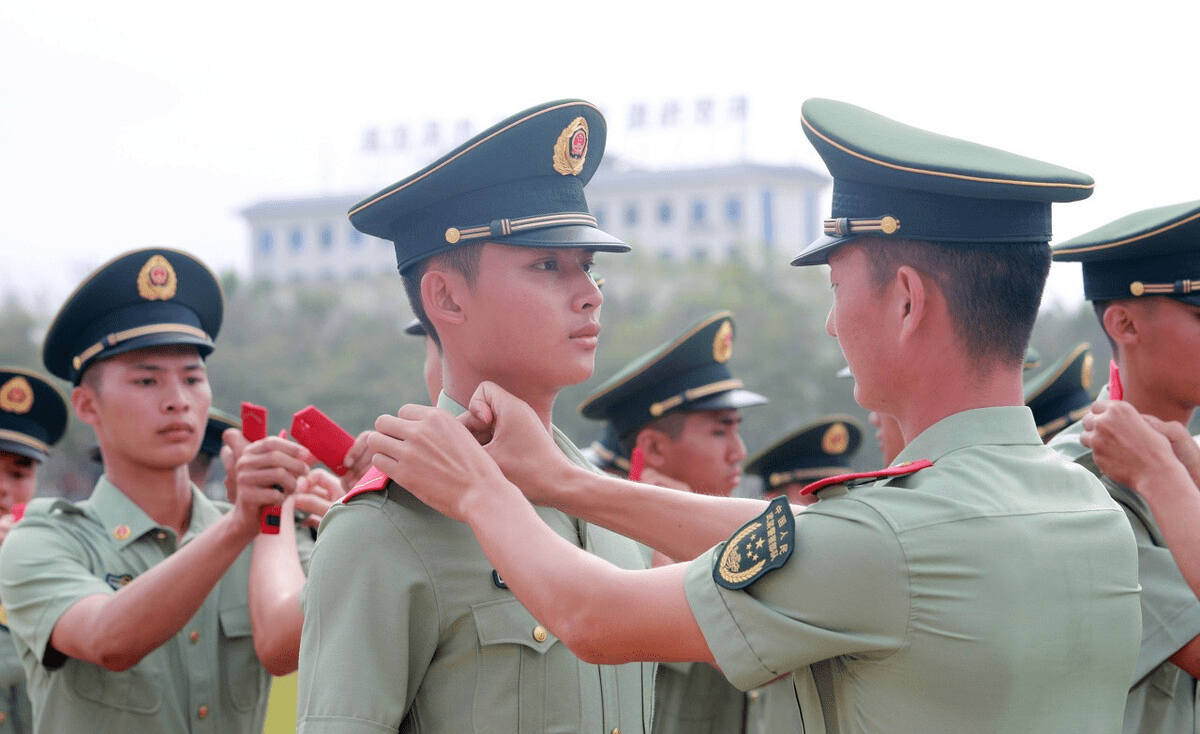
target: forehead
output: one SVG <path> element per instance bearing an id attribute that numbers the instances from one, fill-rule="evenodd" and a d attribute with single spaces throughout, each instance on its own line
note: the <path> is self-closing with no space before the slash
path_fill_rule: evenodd
<path id="1" fill-rule="evenodd" d="M 111 365 L 126 369 L 164 369 L 171 368 L 204 369 L 204 364 L 196 347 L 191 345 L 167 345 L 156 347 L 149 347 L 125 352 L 103 360 L 93 366 Z"/>
<path id="2" fill-rule="evenodd" d="M 727 408 L 723 409 L 718 409 L 694 411 L 687 412 L 687 421 L 688 425 L 706 425 L 736 423 L 741 421 L 739 409 L 734 408 Z"/>

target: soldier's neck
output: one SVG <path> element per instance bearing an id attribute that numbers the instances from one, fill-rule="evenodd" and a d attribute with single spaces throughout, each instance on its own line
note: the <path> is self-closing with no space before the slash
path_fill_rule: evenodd
<path id="1" fill-rule="evenodd" d="M 175 529 L 181 539 L 189 524 L 192 507 L 191 485 L 186 464 L 171 470 L 145 466 L 117 457 L 105 456 L 105 475 L 110 483 L 121 491 L 157 524 Z"/>

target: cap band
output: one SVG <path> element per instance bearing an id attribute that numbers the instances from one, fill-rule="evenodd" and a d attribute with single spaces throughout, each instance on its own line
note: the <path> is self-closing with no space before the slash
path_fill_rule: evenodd
<path id="1" fill-rule="evenodd" d="M 653 403 L 649 406 L 648 411 L 650 415 L 656 418 L 661 416 L 668 411 L 687 402 L 691 402 L 710 395 L 731 390 L 743 388 L 743 384 L 740 379 L 732 378 L 695 387 L 661 401 Z"/>
<path id="2" fill-rule="evenodd" d="M 1173 283 L 1145 283 L 1141 281 L 1133 281 L 1128 288 L 1133 296 L 1152 295 L 1185 295 L 1200 291 L 1200 280 L 1178 280 Z"/>
<path id="3" fill-rule="evenodd" d="M 189 325 L 171 323 L 173 324 L 152 324 L 125 330 L 108 335 L 102 340 L 92 345 L 73 358 L 72 363 L 75 370 L 81 370 L 83 365 L 106 349 L 110 349 L 125 341 L 147 335 L 163 333 L 180 333 L 202 339 L 207 343 L 212 344 L 211 337 L 203 330 Z"/>
<path id="4" fill-rule="evenodd" d="M 892 234 L 900 229 L 900 221 L 891 215 L 876 219 L 842 218 L 824 220 L 824 233 L 829 236 L 847 236 L 853 234 L 875 233 Z"/>
<path id="5" fill-rule="evenodd" d="M 444 234 L 447 243 L 456 244 L 460 241 L 504 237 L 520 232 L 559 226 L 580 225 L 598 227 L 597 218 L 589 214 L 575 213 L 540 215 L 514 219 L 504 219 L 494 220 L 490 224 L 466 228 L 449 227 Z"/>
<path id="6" fill-rule="evenodd" d="M 50 450 L 49 445 L 30 436 L 24 433 L 4 429 L 0 429 L 0 440 L 6 440 L 27 446 L 43 454 L 49 454 Z"/>

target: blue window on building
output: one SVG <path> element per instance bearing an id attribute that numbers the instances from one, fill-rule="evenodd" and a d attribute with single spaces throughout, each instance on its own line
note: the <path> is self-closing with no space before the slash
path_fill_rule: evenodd
<path id="1" fill-rule="evenodd" d="M 331 228 L 328 226 L 323 226 L 320 232 L 320 243 L 323 249 L 330 249 L 333 243 L 333 237 Z"/>
<path id="2" fill-rule="evenodd" d="M 273 232 L 268 229 L 264 229 L 259 233 L 258 244 L 260 252 L 264 254 L 270 254 L 274 247 L 274 239 Z"/>
<path id="3" fill-rule="evenodd" d="M 725 210 L 725 214 L 728 221 L 736 223 L 741 221 L 742 215 L 742 204 L 740 199 L 736 198 L 730 198 L 726 203 Z"/>
<path id="4" fill-rule="evenodd" d="M 692 218 L 695 223 L 699 224 L 705 222 L 706 212 L 706 202 L 699 200 L 693 203 L 692 210 Z"/>
<path id="5" fill-rule="evenodd" d="M 636 205 L 629 205 L 625 211 L 625 221 L 627 225 L 632 226 L 637 224 L 638 218 L 638 211 Z"/>
<path id="6" fill-rule="evenodd" d="M 291 230 L 289 240 L 292 249 L 298 251 L 304 246 L 304 235 L 302 230 L 298 228 Z"/>
<path id="7" fill-rule="evenodd" d="M 659 204 L 658 215 L 661 223 L 666 224 L 670 222 L 672 214 L 670 205 L 667 201 Z"/>
<path id="8" fill-rule="evenodd" d="M 365 239 L 365 235 L 360 231 L 352 227 L 350 227 L 348 231 L 348 240 L 351 245 L 356 247 L 361 246 Z"/>

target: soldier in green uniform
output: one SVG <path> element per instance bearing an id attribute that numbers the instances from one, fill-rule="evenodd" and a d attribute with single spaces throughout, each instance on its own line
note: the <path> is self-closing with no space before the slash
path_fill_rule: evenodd
<path id="1" fill-rule="evenodd" d="M 1077 345 L 1041 372 L 1027 369 L 1024 384 L 1024 399 L 1033 414 L 1038 430 L 1044 441 L 1049 442 L 1057 433 L 1078 420 L 1090 407 L 1092 399 L 1089 391 L 1092 383 L 1093 361 L 1090 343 L 1084 342 Z"/>
<path id="2" fill-rule="evenodd" d="M 26 506 L 36 492 L 38 470 L 48 457 L 50 450 L 64 435 L 67 424 L 67 406 L 61 394 L 47 380 L 32 372 L 18 367 L 0 367 L 0 545 L 23 514 Z M 8 627 L 7 613 L 0 605 L 0 732 L 28 733 L 33 731 L 32 711 L 25 684 L 25 675 Z"/>
<path id="3" fill-rule="evenodd" d="M 259 532 L 261 509 L 279 503 L 291 488 L 310 460 L 300 446 L 277 438 L 252 444 L 238 463 L 238 502 L 233 506 L 209 501 L 189 479 L 187 467 L 200 448 L 212 397 L 203 359 L 211 352 L 222 316 L 222 295 L 215 277 L 201 262 L 181 251 L 157 248 L 120 255 L 87 278 L 67 301 L 51 324 L 42 352 L 48 371 L 74 384 L 70 400 L 76 416 L 94 429 L 106 470 L 86 502 L 35 498 L 0 549 L 0 594 L 26 675 L 36 731 L 254 732 L 261 730 L 270 676 L 256 658 L 247 603 L 248 547 Z"/>
<path id="4" fill-rule="evenodd" d="M 744 690 L 792 673 L 806 732 L 1118 732 L 1139 639 L 1137 562 L 1133 536 L 1119 508 L 1091 473 L 1060 460 L 1043 444 L 1022 397 L 1022 360 L 1049 267 L 1050 202 L 1083 199 L 1092 189 L 1092 179 L 1067 169 L 908 127 L 853 106 L 827 100 L 808 100 L 801 123 L 835 178 L 829 233 L 794 259 L 796 265 L 829 264 L 835 300 L 827 322 L 855 376 L 858 403 L 896 417 L 908 442 L 890 470 L 826 479 L 805 491 L 822 491 L 820 501 L 793 515 L 784 497 L 769 502 L 683 493 L 583 472 L 553 455 L 530 408 L 495 384 L 481 384 L 463 422 L 414 404 L 376 422 L 374 464 L 434 507 L 469 524 L 510 588 L 569 647 L 591 661 L 684 660 L 715 662 L 729 679 Z M 696 560 L 643 571 L 619 570 L 575 551 L 518 500 L 522 493 L 532 501 L 577 513 L 675 557 Z"/>
<path id="5" fill-rule="evenodd" d="M 802 490 L 812 482 L 845 473 L 850 470 L 850 463 L 861 444 L 864 428 L 855 418 L 839 414 L 826 416 L 798 428 L 747 460 L 746 473 L 761 478 L 764 497 L 769 500 L 784 494 L 792 505 L 805 505 L 817 501 L 814 494 L 802 495 Z M 769 734 L 803 731 L 796 691 L 791 676 L 784 676 L 747 693 L 746 734 Z"/>
<path id="6" fill-rule="evenodd" d="M 651 723 L 654 665 L 595 665 L 583 662 L 518 601 L 465 526 L 437 514 L 379 472 L 370 473 L 322 522 L 305 593 L 298 699 L 298 731 L 308 734 L 327 732 L 646 732 Z M 354 206 L 350 222 L 363 232 L 392 240 L 409 300 L 428 337 L 440 350 L 444 384 L 434 409 L 448 416 L 460 412 L 480 382 L 493 379 L 537 407 L 540 429 L 563 459 L 595 472 L 574 445 L 550 423 L 553 403 L 561 388 L 587 380 L 592 375 L 603 296 L 589 273 L 595 251 L 626 252 L 629 246 L 598 229 L 584 197 L 584 186 L 600 163 L 605 141 L 605 120 L 592 104 L 569 100 L 539 105 L 497 124 L 424 169 Z M 593 559 L 625 568 L 646 567 L 637 543 L 548 507 L 538 515 L 567 543 Z"/>
<path id="7" fill-rule="evenodd" d="M 1099 408 L 1114 397 L 1126 401 L 1135 411 L 1164 423 L 1187 425 L 1200 401 L 1200 385 L 1193 357 L 1200 343 L 1200 202 L 1190 202 L 1137 212 L 1054 246 L 1055 261 L 1081 262 L 1085 297 L 1090 300 L 1113 349 L 1118 381 L 1104 386 L 1097 397 Z M 1125 710 L 1125 733 L 1196 732 L 1200 726 L 1200 703 L 1197 679 L 1200 675 L 1200 600 L 1181 572 L 1174 548 L 1160 526 L 1174 518 L 1163 518 L 1133 485 L 1131 467 L 1119 461 L 1103 474 L 1080 439 L 1085 427 L 1081 421 L 1064 430 L 1049 443 L 1052 448 L 1096 472 L 1124 511 L 1137 539 L 1143 627 L 1141 647 Z"/>
<path id="8" fill-rule="evenodd" d="M 766 403 L 766 398 L 745 389 L 731 371 L 735 330 L 732 313 L 722 311 L 707 315 L 671 341 L 633 360 L 602 384 L 578 409 L 587 418 L 608 421 L 627 456 L 637 453 L 643 468 L 639 480 L 691 492 L 728 496 L 740 483 L 746 450 L 737 428 L 741 421 L 740 408 Z M 745 721 L 745 695 L 734 687 L 713 667 L 704 663 L 678 662 L 660 664 L 655 687 L 654 734 L 693 734 L 742 732 Z"/>

